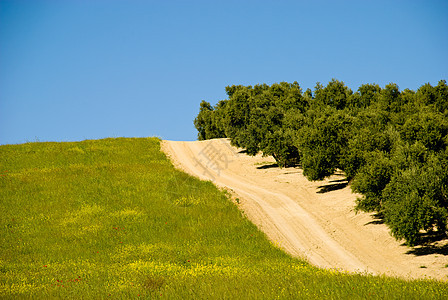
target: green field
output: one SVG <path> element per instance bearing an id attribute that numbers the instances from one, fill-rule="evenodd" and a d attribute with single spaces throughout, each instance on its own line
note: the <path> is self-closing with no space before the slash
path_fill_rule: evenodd
<path id="1" fill-rule="evenodd" d="M 67 143 L 32 143 L 0 146 L 0 298 L 61 298 L 104 299 L 109 298 L 272 299 L 308 298 L 313 299 L 446 299 L 448 295 L 448 283 L 428 280 L 407 281 L 393 278 L 343 273 L 332 270 L 322 270 L 287 255 L 266 239 L 265 235 L 243 216 L 227 194 L 217 189 L 212 183 L 201 181 L 176 170 L 160 150 L 159 140 L 155 138 L 128 139 L 120 138 Z"/>

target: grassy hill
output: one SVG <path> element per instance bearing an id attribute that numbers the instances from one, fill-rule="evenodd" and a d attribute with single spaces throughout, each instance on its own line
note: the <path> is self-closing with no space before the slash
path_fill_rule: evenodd
<path id="1" fill-rule="evenodd" d="M 290 257 L 269 242 L 257 228 L 244 217 L 225 192 L 219 191 L 211 182 L 204 182 L 176 170 L 160 150 L 159 140 L 155 138 L 130 139 L 120 138 L 67 143 L 32 143 L 0 146 L 0 298 L 80 298 L 91 299 L 148 297 L 155 298 L 233 299 L 316 298 L 445 299 L 448 295 L 448 282 L 425 280 L 411 281 L 317 269 L 302 261 Z"/>

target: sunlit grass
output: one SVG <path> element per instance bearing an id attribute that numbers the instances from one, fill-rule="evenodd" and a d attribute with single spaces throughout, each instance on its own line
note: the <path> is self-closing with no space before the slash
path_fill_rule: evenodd
<path id="1" fill-rule="evenodd" d="M 53 297 L 94 299 L 151 297 L 208 299 L 213 298 L 248 299 L 301 298 L 330 298 L 444 299 L 448 294 L 447 282 L 423 280 L 411 281 L 365 275 L 355 275 L 328 270 L 320 270 L 287 255 L 271 244 L 257 228 L 247 220 L 229 199 L 227 194 L 218 190 L 209 182 L 200 181 L 174 169 L 159 148 L 159 139 L 127 139 L 122 138 L 72 143 L 34 143 L 0 146 L 0 297 L 15 298 L 19 296 L 44 299 Z"/>

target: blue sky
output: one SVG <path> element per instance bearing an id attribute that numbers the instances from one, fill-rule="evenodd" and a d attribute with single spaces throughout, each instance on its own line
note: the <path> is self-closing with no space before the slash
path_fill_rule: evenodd
<path id="1" fill-rule="evenodd" d="M 0 0 L 0 144 L 22 143 L 28 141 L 72 141 L 122 136 L 131 137 L 154 136 L 172 140 L 195 140 L 197 136 L 193 123 L 202 99 L 214 103 L 226 98 L 225 87 L 234 84 L 252 85 L 260 83 L 290 82 L 297 81 L 303 89 L 314 88 L 316 82 L 327 83 L 333 78 L 341 80 L 354 91 L 363 83 L 376 83 L 383 87 L 390 82 L 397 83 L 401 89 L 409 88 L 415 90 L 427 81 L 435 86 L 440 79 L 448 80 L 448 1 L 232 1 L 184 1 L 52 0 Z"/>

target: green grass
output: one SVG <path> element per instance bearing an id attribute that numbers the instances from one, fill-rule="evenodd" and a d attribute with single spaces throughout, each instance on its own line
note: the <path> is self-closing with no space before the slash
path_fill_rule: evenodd
<path id="1" fill-rule="evenodd" d="M 257 228 L 245 218 L 225 193 L 218 190 L 211 183 L 198 180 L 174 169 L 163 153 L 159 151 L 159 140 L 154 138 L 142 139 L 119 138 L 71 143 L 32 143 L 0 146 L 0 298 L 75 298 L 85 299 L 128 298 L 257 299 L 285 299 L 296 298 L 329 299 L 351 298 L 360 299 L 445 299 L 448 295 L 448 282 L 425 280 L 407 281 L 393 278 L 356 275 L 315 268 L 302 261 L 290 257 L 269 242 Z"/>

